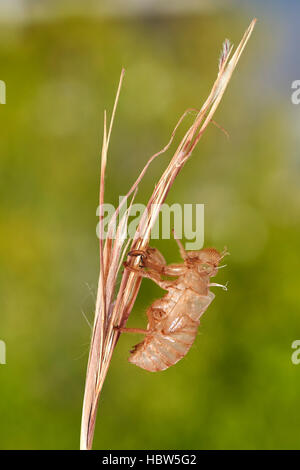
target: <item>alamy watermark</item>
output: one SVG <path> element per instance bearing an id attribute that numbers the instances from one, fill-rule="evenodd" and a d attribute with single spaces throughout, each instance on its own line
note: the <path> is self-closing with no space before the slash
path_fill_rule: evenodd
<path id="1" fill-rule="evenodd" d="M 0 104 L 6 104 L 6 85 L 4 81 L 2 80 L 0 80 Z"/>
<path id="2" fill-rule="evenodd" d="M 2 340 L 0 340 L 0 364 L 6 364 L 6 345 L 4 341 Z"/>
<path id="3" fill-rule="evenodd" d="M 294 90 L 291 95 L 291 99 L 292 103 L 296 105 L 300 104 L 300 80 L 294 80 L 291 85 L 291 88 Z"/>
<path id="4" fill-rule="evenodd" d="M 202 248 L 204 244 L 204 204 L 183 204 L 175 203 L 170 206 L 167 204 L 158 205 L 154 203 L 149 210 L 151 214 L 156 216 L 156 221 L 151 231 L 150 239 L 171 239 L 173 235 L 172 232 L 174 228 L 175 236 L 180 239 L 184 238 L 189 241 L 185 243 L 185 250 L 198 250 Z M 147 208 L 144 204 L 134 204 L 128 209 L 126 198 L 120 195 L 119 200 L 121 207 L 117 219 L 113 218 L 116 208 L 111 204 L 104 204 L 98 207 L 96 213 L 97 217 L 102 217 L 102 233 L 100 233 L 100 223 L 98 223 L 96 230 L 97 236 L 102 239 L 119 237 L 124 240 L 128 238 L 136 239 L 144 237 L 137 231 L 140 220 L 148 217 Z M 123 219 L 122 232 L 117 234 L 117 228 Z M 110 230 L 108 225 L 111 221 Z"/>
<path id="5" fill-rule="evenodd" d="M 294 340 L 291 346 L 293 350 L 294 349 L 296 350 L 292 353 L 291 358 L 292 363 L 296 365 L 300 364 L 300 340 Z"/>

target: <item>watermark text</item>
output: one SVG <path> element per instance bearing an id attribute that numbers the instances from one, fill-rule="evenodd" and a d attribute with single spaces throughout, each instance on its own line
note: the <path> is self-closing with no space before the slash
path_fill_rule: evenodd
<path id="1" fill-rule="evenodd" d="M 111 238 L 113 239 L 118 238 L 122 240 L 129 238 L 135 240 L 144 237 L 143 227 L 147 224 L 142 224 L 150 218 L 154 218 L 155 222 L 151 230 L 150 239 L 171 239 L 173 236 L 173 229 L 178 239 L 184 238 L 189 241 L 185 243 L 185 250 L 200 250 L 204 244 L 204 204 L 182 204 L 175 203 L 171 205 L 166 204 L 158 205 L 153 203 L 149 209 L 143 204 L 132 204 L 128 209 L 126 198 L 120 196 L 119 201 L 121 205 L 119 213 L 115 217 L 115 207 L 111 204 L 103 204 L 97 208 L 96 215 L 101 218 L 102 231 L 99 222 L 96 229 L 97 236 L 101 239 Z"/>
<path id="2" fill-rule="evenodd" d="M 2 340 L 0 340 L 0 364 L 6 364 L 6 345 L 4 341 Z"/>

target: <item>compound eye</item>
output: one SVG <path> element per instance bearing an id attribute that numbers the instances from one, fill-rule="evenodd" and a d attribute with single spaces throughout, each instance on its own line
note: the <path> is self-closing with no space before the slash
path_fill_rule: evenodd
<path id="1" fill-rule="evenodd" d="M 209 265 L 205 263 L 201 265 L 201 270 L 207 270 L 209 267 Z"/>

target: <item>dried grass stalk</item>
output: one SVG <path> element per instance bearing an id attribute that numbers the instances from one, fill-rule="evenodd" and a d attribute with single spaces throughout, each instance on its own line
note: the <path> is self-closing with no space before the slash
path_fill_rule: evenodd
<path id="1" fill-rule="evenodd" d="M 81 437 L 80 448 L 86 450 L 92 447 L 99 397 L 119 335 L 114 326 L 124 326 L 133 307 L 142 279 L 132 272 L 124 270 L 118 292 L 116 287 L 117 277 L 130 241 L 126 243 L 124 233 L 131 205 L 124 213 L 117 227 L 115 236 L 113 236 L 114 226 L 122 207 L 133 193 L 131 204 L 134 199 L 137 188 L 151 162 L 169 148 L 178 127 L 189 110 L 187 110 L 178 121 L 169 142 L 162 150 L 151 157 L 132 187 L 117 209 L 108 226 L 108 235 L 105 242 L 100 237 L 100 272 L 93 329 L 87 371 L 82 416 Z M 254 27 L 256 20 L 255 18 L 249 26 L 231 58 L 232 47 L 227 39 L 224 43 L 219 61 L 219 69 L 217 78 L 207 99 L 196 116 L 193 123 L 182 139 L 174 155 L 155 188 L 139 224 L 136 235 L 132 241 L 131 249 L 145 249 L 149 242 L 151 230 L 159 213 L 160 208 L 166 197 L 176 177 L 192 153 L 202 135 L 210 122 L 221 100 L 228 83 Z M 101 207 L 104 201 L 104 183 L 108 149 L 114 119 L 124 74 L 124 68 L 122 71 L 108 131 L 106 112 L 104 112 L 104 130 L 101 161 L 100 194 L 99 202 Z M 99 228 L 101 234 L 103 229 L 103 221 L 100 214 Z M 138 265 L 138 259 L 134 258 L 130 262 L 134 265 Z"/>

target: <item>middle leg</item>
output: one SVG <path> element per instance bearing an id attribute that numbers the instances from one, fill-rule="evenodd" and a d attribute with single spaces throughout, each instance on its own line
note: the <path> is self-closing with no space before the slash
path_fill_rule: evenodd
<path id="1" fill-rule="evenodd" d="M 168 290 L 170 286 L 170 281 L 168 281 L 162 280 L 160 274 L 156 271 L 150 269 L 147 271 L 144 270 L 144 268 L 139 268 L 131 266 L 126 262 L 122 263 L 124 264 L 125 268 L 132 272 L 133 272 L 142 277 L 150 279 L 156 283 L 157 285 L 163 289 Z"/>

